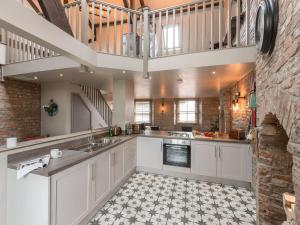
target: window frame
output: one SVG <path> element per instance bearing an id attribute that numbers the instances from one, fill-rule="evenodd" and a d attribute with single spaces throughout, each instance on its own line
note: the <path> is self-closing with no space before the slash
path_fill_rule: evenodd
<path id="1" fill-rule="evenodd" d="M 162 25 L 162 31 L 163 47 L 164 51 L 170 51 L 174 49 L 177 51 L 179 51 L 181 49 L 180 30 L 180 25 L 179 23 L 175 23 L 175 24 Z M 174 47 L 169 47 L 169 44 L 167 44 L 166 36 L 165 33 L 167 33 L 169 29 L 172 29 L 172 35 L 173 37 L 173 32 L 174 26 L 177 27 L 178 27 L 178 46 L 176 46 L 176 30 L 175 33 L 175 40 Z M 169 39 L 169 35 L 168 33 L 168 37 Z"/>
<path id="2" fill-rule="evenodd" d="M 199 116 L 198 114 L 199 110 L 198 108 L 199 104 L 199 100 L 197 99 L 177 99 L 175 104 L 176 104 L 175 110 L 176 108 L 175 114 L 175 118 L 176 124 L 198 124 L 199 122 Z M 180 102 L 184 102 L 187 101 L 193 101 L 195 104 L 195 112 L 194 110 L 193 112 L 195 116 L 195 120 L 193 121 L 181 121 L 179 120 L 180 116 L 181 112 L 180 114 L 179 108 Z M 184 111 L 186 113 L 187 117 L 192 111 Z"/>
<path id="3" fill-rule="evenodd" d="M 142 124 L 142 123 L 147 124 L 151 124 L 152 122 L 152 101 L 148 99 L 137 99 L 139 100 L 135 100 L 134 103 L 134 119 L 135 123 Z M 140 102 L 148 102 L 149 104 L 149 112 L 147 113 L 137 113 L 136 110 L 136 104 Z M 141 115 L 149 114 L 149 122 L 147 121 L 148 122 L 142 121 L 137 121 L 136 119 L 136 115 L 139 114 L 143 114 Z"/>

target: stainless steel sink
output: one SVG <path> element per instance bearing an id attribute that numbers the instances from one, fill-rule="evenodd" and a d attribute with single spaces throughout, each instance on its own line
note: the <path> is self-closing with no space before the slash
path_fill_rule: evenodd
<path id="1" fill-rule="evenodd" d="M 121 138 L 116 138 L 104 137 L 106 138 L 102 138 L 98 140 L 97 140 L 85 145 L 79 146 L 71 150 L 74 150 L 88 152 L 92 152 L 100 150 L 103 148 L 116 143 L 122 140 Z"/>

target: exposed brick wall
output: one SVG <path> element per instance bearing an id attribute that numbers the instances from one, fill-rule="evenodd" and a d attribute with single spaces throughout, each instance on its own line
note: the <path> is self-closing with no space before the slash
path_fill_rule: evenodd
<path id="1" fill-rule="evenodd" d="M 280 154 L 273 149 L 271 145 L 265 145 L 265 138 L 259 130 L 258 147 L 258 152 L 256 160 L 257 164 L 256 170 L 257 180 L 257 184 L 258 214 L 259 224 L 281 224 L 283 218 L 279 216 L 284 214 L 280 196 L 285 191 L 290 191 L 285 182 L 288 175 L 277 169 L 288 165 L 292 163 L 292 159 L 288 152 L 292 153 L 293 157 L 293 181 L 296 198 L 296 223 L 300 225 L 300 63 L 300 0 L 279 0 L 279 24 L 276 44 L 273 53 L 269 56 L 258 55 L 256 62 L 257 102 L 257 107 L 258 125 L 265 129 L 266 119 L 268 122 L 270 113 L 277 119 L 279 124 L 286 134 L 288 141 L 286 151 L 280 150 Z M 269 143 L 278 143 L 278 136 L 274 135 Z M 276 172 L 278 179 L 274 180 L 269 178 L 274 176 Z M 257 7 L 259 1 L 253 0 L 252 3 Z M 256 7 L 253 8 L 251 14 L 255 13 Z M 270 169 L 265 172 L 264 168 Z M 254 20 L 250 22 L 254 25 Z M 268 206 L 264 203 L 268 201 Z M 269 164 L 274 165 L 270 168 Z M 279 138 L 283 138 L 282 134 Z"/>
<path id="2" fill-rule="evenodd" d="M 234 84 L 220 91 L 220 104 L 221 108 L 220 119 L 220 131 L 227 133 L 232 130 L 239 129 L 243 130 L 248 131 L 249 120 L 251 111 L 248 107 L 248 102 L 247 98 L 251 90 L 251 77 L 255 76 L 254 71 L 252 71 L 249 73 L 240 80 Z M 240 92 L 240 97 L 246 97 L 246 99 L 241 98 L 238 100 L 239 108 L 236 113 L 232 109 L 232 98 L 236 92 Z"/>
<path id="3" fill-rule="evenodd" d="M 30 136 L 40 136 L 41 106 L 41 102 L 40 104 L 41 94 L 40 85 L 28 82 L 14 80 L 12 79 L 6 79 L 5 82 L 0 82 L 0 145 L 5 143 L 5 138 L 10 137 L 17 137 L 18 141 L 22 141 L 25 137 Z"/>
<path id="4" fill-rule="evenodd" d="M 183 126 L 191 127 L 195 129 L 203 131 L 207 131 L 211 129 L 211 124 L 216 122 L 219 118 L 219 109 L 218 111 L 219 103 L 219 98 L 202 98 L 198 99 L 200 104 L 201 109 L 198 116 L 197 121 L 200 121 L 195 124 L 174 124 L 174 104 L 176 99 L 152 99 L 153 107 L 152 109 L 153 113 L 152 125 L 159 126 L 161 130 L 176 130 L 180 131 Z M 161 114 L 161 108 L 162 102 L 164 102 L 165 112 Z"/>
<path id="5" fill-rule="evenodd" d="M 230 88 L 231 96 L 233 96 L 236 92 L 240 92 L 240 96 L 242 97 L 246 97 L 245 99 L 241 98 L 238 100 L 239 108 L 237 112 L 235 112 L 231 109 L 232 126 L 231 124 L 232 129 L 241 129 L 246 131 L 248 130 L 249 122 L 250 115 L 251 111 L 248 107 L 248 96 L 251 90 L 251 77 L 254 76 L 254 72 L 251 72 L 239 81 L 233 86 Z"/>

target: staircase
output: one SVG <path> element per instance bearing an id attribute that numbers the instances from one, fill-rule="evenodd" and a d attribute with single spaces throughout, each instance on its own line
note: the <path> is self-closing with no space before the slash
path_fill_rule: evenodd
<path id="1" fill-rule="evenodd" d="M 107 103 L 100 90 L 99 89 L 84 85 L 79 85 L 85 94 L 95 107 L 106 123 L 109 127 L 112 123 L 112 111 L 110 107 Z"/>

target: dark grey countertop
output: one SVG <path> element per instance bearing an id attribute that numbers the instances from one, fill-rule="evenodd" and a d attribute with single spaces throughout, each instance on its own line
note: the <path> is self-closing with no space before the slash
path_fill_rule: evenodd
<path id="1" fill-rule="evenodd" d="M 168 132 L 170 131 L 145 131 L 145 133 L 144 134 L 140 134 L 139 136 L 148 137 L 165 138 L 169 138 L 184 139 L 198 141 L 212 141 L 219 142 L 232 143 L 245 144 L 249 144 L 250 142 L 250 141 L 245 139 L 243 140 L 234 139 L 218 137 L 204 137 L 200 136 L 194 137 L 191 132 L 191 136 L 193 136 L 188 138 L 182 137 L 172 137 L 168 135 Z"/>
<path id="2" fill-rule="evenodd" d="M 56 159 L 51 159 L 48 166 L 45 168 L 32 171 L 31 173 L 39 175 L 48 177 L 68 168 L 84 161 L 113 148 L 134 138 L 138 136 L 144 137 L 165 138 L 179 138 L 177 137 L 172 137 L 168 136 L 168 131 L 147 131 L 143 134 L 135 135 L 130 135 L 118 136 L 121 140 L 115 143 L 92 152 L 86 152 L 79 150 L 66 149 L 62 149 L 63 153 L 63 157 Z M 16 169 L 19 163 L 42 156 L 50 153 L 44 151 L 38 153 L 34 152 L 34 154 L 30 154 L 29 152 L 25 152 L 17 153 L 11 156 L 8 161 L 8 168 L 12 169 Z M 183 139 L 187 139 L 197 141 L 214 141 L 219 142 L 232 143 L 249 144 L 249 141 L 245 140 L 239 140 L 224 138 L 213 138 L 199 137 L 201 138 L 195 137 L 189 138 L 180 138 Z"/>
<path id="3" fill-rule="evenodd" d="M 72 166 L 73 166 L 93 157 L 106 151 L 130 140 L 136 137 L 138 135 L 128 135 L 126 136 L 118 136 L 121 140 L 115 143 L 92 152 L 86 152 L 79 150 L 63 149 L 61 150 L 63 153 L 61 158 L 51 159 L 47 167 L 45 168 L 35 170 L 30 173 L 48 177 L 53 175 Z M 18 153 L 11 157 L 8 162 L 8 168 L 13 169 L 17 169 L 18 164 L 25 161 L 32 159 L 37 158 L 48 153 L 49 155 L 49 150 L 47 153 L 43 152 L 39 154 L 30 155 L 28 152 L 22 153 Z"/>

